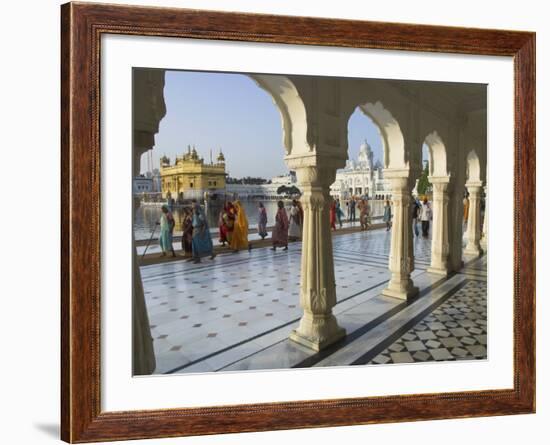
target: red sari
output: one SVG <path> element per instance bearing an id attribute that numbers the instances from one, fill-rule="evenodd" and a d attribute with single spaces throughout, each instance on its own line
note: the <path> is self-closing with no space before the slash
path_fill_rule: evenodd
<path id="1" fill-rule="evenodd" d="M 234 227 L 235 217 L 234 208 L 231 202 L 225 204 L 223 209 L 220 213 L 219 222 L 219 241 L 222 243 L 230 243 L 232 238 L 232 234 Z"/>
<path id="2" fill-rule="evenodd" d="M 332 230 L 336 230 L 336 203 L 337 202 L 333 201 L 330 208 L 330 225 Z"/>
<path id="3" fill-rule="evenodd" d="M 192 242 L 193 232 L 192 219 L 191 215 L 187 214 L 184 217 L 183 227 L 182 240 L 182 248 L 184 251 L 186 256 L 192 254 Z"/>
<path id="4" fill-rule="evenodd" d="M 272 237 L 273 246 L 288 246 L 288 234 L 289 222 L 287 214 L 285 208 L 279 208 L 276 215 L 275 220 L 275 225 L 273 230 Z"/>

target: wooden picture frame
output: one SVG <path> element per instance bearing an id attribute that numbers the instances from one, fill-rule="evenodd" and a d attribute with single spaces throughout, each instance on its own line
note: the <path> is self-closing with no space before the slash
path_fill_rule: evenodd
<path id="1" fill-rule="evenodd" d="M 242 432 L 434 419 L 533 413 L 535 409 L 535 33 L 296 17 L 83 3 L 68 3 L 61 7 L 61 63 L 61 124 L 61 204 L 61 297 L 61 369 L 61 436 L 67 443 Z M 124 412 L 102 412 L 100 406 L 100 198 L 100 76 L 101 38 L 102 34 L 117 34 L 260 42 L 503 56 L 514 57 L 515 117 L 514 291 L 514 389 L 323 400 Z"/>

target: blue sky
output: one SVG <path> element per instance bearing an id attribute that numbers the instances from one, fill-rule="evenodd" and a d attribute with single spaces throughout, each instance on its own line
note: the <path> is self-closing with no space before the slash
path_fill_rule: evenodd
<path id="1" fill-rule="evenodd" d="M 167 112 L 161 122 L 153 151 L 154 167 L 158 167 L 159 158 L 165 154 L 173 161 L 176 154 L 180 155 L 187 150 L 188 145 L 195 145 L 199 155 L 208 161 L 212 150 L 214 159 L 221 147 L 226 159 L 226 170 L 232 177 L 257 176 L 268 178 L 287 173 L 288 170 L 283 160 L 284 152 L 282 141 L 282 131 L 280 115 L 270 96 L 245 75 L 237 74 L 176 71 L 166 71 L 164 94 Z M 348 126 L 348 157 L 356 159 L 361 143 L 366 139 L 372 147 L 375 160 L 382 160 L 381 141 L 376 128 L 370 119 L 357 109 L 350 118 Z M 143 157 L 142 162 L 142 172 L 146 172 L 147 166 Z"/>

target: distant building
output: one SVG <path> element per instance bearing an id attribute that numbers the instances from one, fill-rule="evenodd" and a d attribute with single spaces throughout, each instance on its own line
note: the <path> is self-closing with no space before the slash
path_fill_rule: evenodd
<path id="1" fill-rule="evenodd" d="M 375 187 L 374 192 L 371 197 L 373 199 L 391 199 L 391 191 L 389 186 L 389 182 L 383 178 L 383 173 L 382 166 L 378 165 L 375 169 L 374 179 Z"/>
<path id="2" fill-rule="evenodd" d="M 140 195 L 146 193 L 151 193 L 153 190 L 153 179 L 142 175 L 133 178 L 133 195 Z"/>
<path id="3" fill-rule="evenodd" d="M 286 185 L 288 186 L 295 185 L 297 181 L 296 174 L 294 171 L 290 171 L 287 175 L 282 175 L 274 177 L 271 180 L 271 184 L 279 186 L 282 185 Z"/>
<path id="4" fill-rule="evenodd" d="M 286 175 L 274 176 L 269 183 L 253 185 L 237 184 L 226 184 L 226 193 L 230 196 L 241 199 L 252 199 L 256 198 L 261 199 L 279 199 L 285 196 L 285 194 L 276 192 L 278 189 L 283 186 L 289 187 L 296 184 L 297 181 L 295 172 L 291 171 Z"/>
<path id="5" fill-rule="evenodd" d="M 342 200 L 349 199 L 353 197 L 367 197 L 371 199 L 384 199 L 388 193 L 387 185 L 383 178 L 382 167 L 378 162 L 375 167 L 373 159 L 373 152 L 366 140 L 360 147 L 359 154 L 356 160 L 347 160 L 345 168 L 337 170 L 335 182 L 330 186 L 331 196 Z"/>
<path id="6" fill-rule="evenodd" d="M 145 175 L 147 176 L 145 177 L 152 179 L 152 192 L 161 192 L 161 178 L 159 169 L 155 168 L 151 171 L 147 171 Z"/>
<path id="7" fill-rule="evenodd" d="M 221 150 L 217 157 L 215 162 L 206 163 L 203 158 L 199 157 L 195 147 L 188 146 L 188 152 L 182 156 L 177 156 L 173 165 L 170 164 L 170 159 L 163 155 L 160 161 L 160 172 L 162 197 L 166 198 L 168 194 L 173 198 L 177 200 L 188 199 L 201 199 L 205 197 L 205 194 L 213 195 L 217 193 L 224 193 L 226 184 L 225 159 Z"/>

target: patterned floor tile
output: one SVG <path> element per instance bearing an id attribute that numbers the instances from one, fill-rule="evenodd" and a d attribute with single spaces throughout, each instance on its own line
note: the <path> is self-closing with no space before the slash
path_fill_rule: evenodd
<path id="1" fill-rule="evenodd" d="M 380 353 L 379 356 L 391 358 L 383 364 L 399 363 L 392 358 L 397 350 L 402 358 L 408 352 L 414 361 L 420 362 L 429 361 L 487 359 L 486 342 L 486 282 L 471 280 L 430 314 L 417 322 L 413 328 L 409 330 Z M 447 329 L 441 329 L 440 323 L 433 320 L 442 320 Z M 406 341 L 414 336 L 418 337 L 418 341 Z M 468 315 L 468 320 L 461 320 L 466 314 Z M 382 364 L 373 360 L 369 364 Z M 419 348 L 419 344 L 423 344 L 423 348 Z M 450 321 L 445 318 L 450 316 Z M 449 326 L 451 323 L 457 326 Z"/>
<path id="2" fill-rule="evenodd" d="M 260 248 L 229 255 L 218 255 L 215 260 L 198 264 L 182 261 L 145 266 L 140 268 L 154 343 L 159 373 L 177 369 L 181 372 L 222 369 L 224 356 L 236 360 L 239 354 L 252 349 L 240 345 L 249 341 L 264 345 L 269 337 L 278 342 L 288 337 L 288 331 L 280 335 L 290 324 L 299 322 L 302 312 L 299 303 L 300 261 L 300 243 L 292 243 L 286 252 L 274 252 Z M 482 285 L 467 286 L 405 333 L 397 340 L 373 359 L 371 363 L 382 364 L 435 360 L 430 351 L 441 349 L 457 349 L 456 358 L 466 350 L 466 357 L 486 358 L 486 288 L 481 281 L 471 281 Z M 345 307 L 346 314 L 353 313 L 354 307 L 365 302 L 363 295 L 366 290 L 384 284 L 390 277 L 388 269 L 390 234 L 384 230 L 337 236 L 333 238 L 334 263 L 337 288 L 337 304 L 333 311 L 338 315 Z M 424 273 L 430 262 L 431 240 L 415 239 L 415 273 Z M 452 340 L 444 344 L 443 339 L 472 339 L 458 345 Z M 452 334 L 452 329 L 464 329 L 462 337 Z M 177 356 L 181 357 L 181 365 L 177 363 Z"/>

